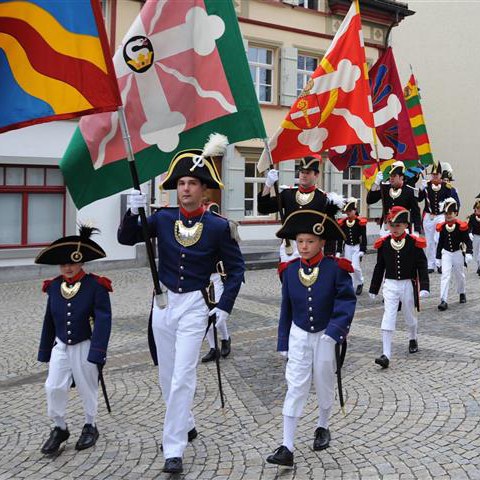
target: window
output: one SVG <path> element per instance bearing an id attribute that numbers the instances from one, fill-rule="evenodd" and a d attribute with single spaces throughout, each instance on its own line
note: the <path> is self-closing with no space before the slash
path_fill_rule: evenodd
<path id="1" fill-rule="evenodd" d="M 318 58 L 301 54 L 299 54 L 297 58 L 297 97 L 299 96 L 311 75 L 316 69 L 318 65 Z"/>
<path id="2" fill-rule="evenodd" d="M 7 165 L 0 165 L 0 208 L 2 212 L 3 224 L 0 230 L 0 248 L 15 247 L 40 246 L 47 245 L 65 234 L 65 208 L 66 190 L 61 172 L 57 167 L 44 167 L 34 166 L 22 167 Z"/>
<path id="3" fill-rule="evenodd" d="M 362 188 L 362 167 L 351 167 L 343 171 L 343 196 L 346 198 L 350 197 L 354 197 L 360 200 L 359 204 L 361 204 Z"/>
<path id="4" fill-rule="evenodd" d="M 313 10 L 318 11 L 318 0 L 298 0 L 298 4 L 299 6 L 303 6 L 305 8 Z"/>
<path id="5" fill-rule="evenodd" d="M 244 213 L 245 217 L 253 217 L 264 216 L 258 213 L 257 200 L 258 193 L 262 191 L 265 179 L 258 171 L 256 167 L 256 161 L 252 161 L 246 160 L 245 165 L 245 180 L 244 203 Z"/>
<path id="6" fill-rule="evenodd" d="M 249 46 L 248 51 L 248 59 L 253 82 L 259 102 L 268 103 L 272 103 L 273 95 L 273 73 L 274 51 L 271 49 L 253 46 Z"/>

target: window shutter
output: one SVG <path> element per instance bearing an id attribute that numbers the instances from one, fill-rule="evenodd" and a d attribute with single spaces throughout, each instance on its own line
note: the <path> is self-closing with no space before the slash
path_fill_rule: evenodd
<path id="1" fill-rule="evenodd" d="M 245 160 L 235 148 L 234 145 L 229 145 L 222 161 L 222 178 L 225 188 L 222 192 L 222 206 L 221 213 L 229 219 L 238 221 L 244 219 L 244 196 L 245 170 Z"/>
<path id="2" fill-rule="evenodd" d="M 297 98 L 297 49 L 293 47 L 282 47 L 281 68 L 281 90 L 280 101 L 281 105 L 290 107 Z"/>

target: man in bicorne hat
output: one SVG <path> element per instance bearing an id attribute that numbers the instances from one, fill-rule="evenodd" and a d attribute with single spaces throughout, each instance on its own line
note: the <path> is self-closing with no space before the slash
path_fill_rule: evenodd
<path id="1" fill-rule="evenodd" d="M 339 195 L 333 192 L 327 193 L 319 189 L 317 185 L 319 175 L 320 159 L 313 157 L 305 157 L 300 160 L 299 170 L 298 187 L 288 188 L 283 189 L 280 193 L 281 199 L 281 203 L 285 218 L 295 211 L 305 209 L 310 209 L 326 213 L 332 217 L 343 207 L 343 198 Z M 279 212 L 279 206 L 278 199 L 271 195 L 274 184 L 278 181 L 279 175 L 278 170 L 272 169 L 267 174 L 264 188 L 258 195 L 258 211 L 262 214 L 269 214 Z M 280 260 L 282 263 L 290 261 L 299 256 L 296 246 L 294 241 L 291 241 L 292 251 L 287 253 L 284 242 L 280 249 Z M 330 254 L 334 254 L 335 250 L 334 242 L 326 247 Z"/>
<path id="2" fill-rule="evenodd" d="M 472 239 L 473 251 L 473 256 L 476 262 L 477 266 L 477 273 L 480 277 L 480 195 L 474 200 L 473 212 L 468 218 L 469 232 Z"/>
<path id="3" fill-rule="evenodd" d="M 38 356 L 39 362 L 49 362 L 48 377 L 45 384 L 48 414 L 55 424 L 49 437 L 42 447 L 41 452 L 45 454 L 53 454 L 57 452 L 61 444 L 70 437 L 65 418 L 69 389 L 74 381 L 83 404 L 85 419 L 85 424 L 75 447 L 78 451 L 94 446 L 99 435 L 96 423 L 99 373 L 105 364 L 111 328 L 111 308 L 109 294 L 112 290 L 110 279 L 83 271 L 84 262 L 106 257 L 105 253 L 99 245 L 90 239 L 91 234 L 99 230 L 81 225 L 79 235 L 60 238 L 40 252 L 35 260 L 36 264 L 59 265 L 61 275 L 53 279 L 44 281 L 43 291 L 47 293 L 48 297 Z"/>
<path id="4" fill-rule="evenodd" d="M 370 191 L 368 192 L 366 200 L 369 205 L 382 201 L 382 223 L 380 233 L 381 237 L 389 233 L 385 225 L 385 218 L 392 207 L 397 206 L 401 206 L 409 211 L 414 230 L 418 233 L 422 233 L 422 226 L 418 201 L 413 187 L 405 183 L 405 164 L 401 161 L 395 161 L 391 166 L 388 181 L 383 182 L 383 172 L 379 171 Z"/>
<path id="5" fill-rule="evenodd" d="M 203 200 L 207 188 L 224 188 L 211 157 L 222 156 L 229 141 L 222 135 L 212 134 L 203 151 L 194 149 L 180 152 L 173 158 L 162 185 L 162 189 L 177 190 L 179 207 L 159 209 L 148 218 L 150 237 L 157 237 L 158 251 L 158 271 L 160 282 L 166 287 L 168 300 L 166 308 L 153 307 L 151 329 L 154 337 L 153 356 L 158 358 L 159 380 L 166 407 L 163 433 L 164 473 L 181 473 L 183 469 L 182 457 L 188 442 L 197 436 L 192 408 L 196 384 L 196 369 L 209 315 L 216 315 L 217 328 L 226 321 L 232 309 L 244 276 L 244 261 L 237 242 L 232 236 L 228 221 L 220 216 L 204 209 Z M 144 240 L 138 220 L 138 208 L 146 206 L 146 196 L 138 192 L 131 195 L 131 208 L 126 214 L 118 232 L 119 243 L 133 245 Z M 206 291 L 210 283 L 210 277 L 218 261 L 222 261 L 228 274 L 220 298 L 211 299 Z M 214 300 L 217 306 L 210 311 L 206 301 Z"/>
<path id="6" fill-rule="evenodd" d="M 369 291 L 370 298 L 374 299 L 378 293 L 383 281 L 384 312 L 381 325 L 383 348 L 382 355 L 375 359 L 375 363 L 388 369 L 392 355 L 392 341 L 396 326 L 399 302 L 402 302 L 402 311 L 408 328 L 409 342 L 408 351 L 412 354 L 418 351 L 417 331 L 418 321 L 415 310 L 419 310 L 419 298 L 425 298 L 429 296 L 429 280 L 426 257 L 424 251 L 426 239 L 406 233 L 410 221 L 408 209 L 398 206 L 393 206 L 386 219 L 391 234 L 376 240 L 374 247 L 377 251 L 377 262 L 375 266 Z"/>
<path id="7" fill-rule="evenodd" d="M 442 171 L 446 180 L 450 171 L 448 163 L 443 171 L 443 164 L 437 163 L 432 165 L 430 177 L 429 181 L 423 180 L 420 189 L 418 201 L 424 201 L 423 220 L 423 226 L 427 243 L 426 252 L 429 273 L 433 273 L 435 269 L 436 251 L 439 235 L 436 230 L 436 226 L 444 221 L 444 216 L 440 208 L 440 203 L 449 197 L 454 197 L 459 204 L 458 195 L 455 188 L 447 181 L 442 180 Z"/>
<path id="8" fill-rule="evenodd" d="M 473 258 L 472 253 L 472 242 L 469 235 L 469 230 L 468 223 L 461 221 L 457 218 L 458 210 L 458 204 L 454 198 L 447 198 L 441 205 L 441 210 L 445 215 L 445 222 L 438 224 L 436 228 L 439 233 L 439 239 L 437 247 L 436 256 L 438 264 L 442 266 L 441 288 L 439 310 L 444 312 L 448 307 L 448 296 L 450 279 L 452 271 L 456 278 L 457 290 L 459 297 L 459 303 L 466 303 L 466 286 L 465 265 L 469 263 Z"/>
<path id="9" fill-rule="evenodd" d="M 323 248 L 326 240 L 336 241 L 344 237 L 338 223 L 323 213 L 308 208 L 291 213 L 278 233 L 277 237 L 296 240 L 301 258 L 290 261 L 283 273 L 281 312 L 279 322 L 277 351 L 289 353 L 285 375 L 288 387 L 283 408 L 283 443 L 266 459 L 268 463 L 285 466 L 293 466 L 295 434 L 298 422 L 308 398 L 312 380 L 315 386 L 318 404 L 318 420 L 314 435 L 313 449 L 319 451 L 328 447 L 330 442 L 329 420 L 334 400 L 335 371 L 341 367 L 336 362 L 336 344 L 345 343 L 355 311 L 356 299 L 350 274 L 354 270 L 347 259 L 323 256 Z"/>

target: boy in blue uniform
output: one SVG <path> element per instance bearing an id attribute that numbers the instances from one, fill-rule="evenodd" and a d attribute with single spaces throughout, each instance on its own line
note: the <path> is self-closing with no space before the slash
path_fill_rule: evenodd
<path id="1" fill-rule="evenodd" d="M 98 387 L 99 373 L 105 364 L 111 328 L 111 308 L 109 294 L 112 290 L 110 279 L 87 273 L 83 270 L 83 263 L 105 257 L 103 249 L 89 238 L 95 229 L 81 225 L 79 236 L 69 236 L 57 240 L 40 252 L 35 261 L 39 264 L 60 265 L 61 276 L 44 282 L 43 291 L 48 294 L 47 308 L 44 320 L 38 356 L 39 362 L 49 362 L 48 377 L 45 384 L 48 412 L 55 425 L 40 452 L 46 454 L 52 454 L 58 451 L 61 444 L 68 439 L 70 434 L 65 421 L 65 415 L 70 387 L 74 381 L 84 407 L 85 423 L 75 448 L 81 450 L 91 447 L 96 443 L 99 434 L 95 421 L 98 405 Z"/>
<path id="2" fill-rule="evenodd" d="M 203 200 L 207 188 L 224 188 L 211 157 L 224 155 L 215 145 L 218 134 L 201 150 L 189 150 L 178 153 L 173 159 L 162 185 L 162 189 L 176 189 L 180 207 L 162 208 L 148 218 L 150 237 L 157 237 L 159 279 L 167 290 L 167 308 L 153 307 L 152 316 L 153 347 L 158 361 L 160 386 L 166 406 L 163 434 L 163 449 L 165 460 L 163 471 L 167 473 L 181 473 L 183 469 L 183 453 L 188 442 L 197 436 L 193 414 L 191 410 L 196 386 L 196 369 L 209 315 L 216 315 L 216 326 L 220 331 L 231 311 L 242 282 L 245 268 L 243 258 L 237 242 L 232 236 L 228 220 L 204 209 Z M 131 195 L 131 210 L 126 213 L 118 232 L 119 243 L 130 245 L 143 241 L 142 231 L 138 221 L 138 208 L 146 205 L 146 196 L 139 193 Z M 228 274 L 220 298 L 216 299 L 216 307 L 209 312 L 206 299 L 211 274 L 216 270 L 217 261 L 222 261 Z"/>
<path id="3" fill-rule="evenodd" d="M 277 233 L 277 237 L 296 240 L 301 257 L 290 262 L 282 275 L 282 302 L 278 333 L 278 352 L 289 352 L 285 375 L 288 387 L 283 409 L 284 427 L 282 444 L 266 461 L 278 465 L 293 466 L 294 437 L 297 425 L 308 397 L 313 378 L 318 399 L 319 417 L 314 436 L 313 450 L 327 449 L 330 441 L 329 420 L 334 399 L 335 365 L 335 344 L 344 342 L 348 334 L 356 305 L 356 298 L 350 274 L 353 270 L 351 263 L 345 259 L 323 256 L 323 247 L 326 240 L 336 241 L 345 237 L 335 220 L 320 212 L 312 210 L 300 210 L 291 214 Z"/>

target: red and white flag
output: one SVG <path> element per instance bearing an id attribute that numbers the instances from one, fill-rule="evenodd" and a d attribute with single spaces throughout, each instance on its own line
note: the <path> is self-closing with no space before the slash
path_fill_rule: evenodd
<path id="1" fill-rule="evenodd" d="M 337 32 L 327 52 L 305 86 L 300 96 L 294 103 L 279 129 L 269 142 L 273 163 L 307 156 L 320 156 L 323 151 L 336 146 L 363 143 L 373 143 L 373 119 L 372 106 L 358 0 L 354 0 Z M 258 171 L 264 171 L 269 167 L 270 159 L 267 151 L 264 151 L 258 163 Z"/>

